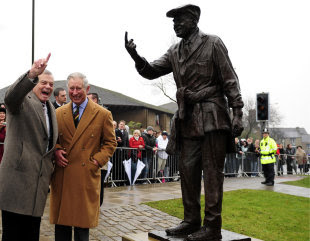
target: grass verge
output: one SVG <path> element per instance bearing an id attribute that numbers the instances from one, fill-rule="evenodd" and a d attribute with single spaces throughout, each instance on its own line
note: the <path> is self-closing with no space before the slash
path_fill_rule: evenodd
<path id="1" fill-rule="evenodd" d="M 222 215 L 223 221 L 222 228 L 228 230 L 250 236 L 256 238 L 268 241 L 297 241 L 309 240 L 310 214 L 310 205 L 309 198 L 295 196 L 268 191 L 256 190 L 246 190 L 224 192 L 223 207 Z M 148 205 L 178 218 L 183 219 L 183 207 L 181 198 L 180 199 L 169 200 L 145 203 Z M 202 208 L 204 206 L 204 195 L 201 199 Z M 204 216 L 202 210 L 201 215 Z"/>
<path id="2" fill-rule="evenodd" d="M 306 177 L 302 179 L 297 181 L 293 181 L 283 182 L 282 183 L 291 185 L 303 187 L 310 188 L 310 176 L 306 176 Z"/>

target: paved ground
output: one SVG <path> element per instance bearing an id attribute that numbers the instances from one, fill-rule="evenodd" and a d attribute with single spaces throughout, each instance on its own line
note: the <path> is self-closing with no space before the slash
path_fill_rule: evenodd
<path id="1" fill-rule="evenodd" d="M 94 241 L 109 240 L 116 240 L 120 241 L 122 236 L 128 234 L 144 232 L 152 230 L 161 230 L 178 224 L 180 220 L 176 218 L 140 203 L 151 201 L 172 199 L 181 197 L 180 182 L 173 182 L 171 183 L 155 184 L 139 185 L 122 187 L 106 188 L 105 193 L 104 203 L 101 209 L 99 227 L 90 230 L 90 240 Z M 263 178 L 226 178 L 224 184 L 224 191 L 228 191 L 240 189 L 253 189 L 268 190 L 300 196 L 310 197 L 309 189 L 279 183 L 286 181 L 297 180 L 301 177 L 295 176 L 291 176 L 277 177 L 275 186 L 270 187 L 260 184 Z M 49 224 L 48 214 L 49 210 L 49 202 L 47 202 L 44 215 L 42 219 L 41 228 L 41 236 L 40 241 L 50 241 L 54 240 L 54 226 Z"/>

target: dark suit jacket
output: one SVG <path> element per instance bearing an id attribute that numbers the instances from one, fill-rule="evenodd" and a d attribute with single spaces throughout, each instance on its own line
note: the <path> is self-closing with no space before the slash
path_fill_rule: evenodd
<path id="1" fill-rule="evenodd" d="M 55 108 L 56 109 L 60 107 L 56 102 L 55 100 L 53 103 L 52 103 Z"/>
<path id="2" fill-rule="evenodd" d="M 115 129 L 116 139 L 118 138 L 116 137 L 120 137 L 122 141 L 120 142 L 118 142 L 118 147 L 129 147 L 129 136 L 127 131 L 125 130 L 123 130 L 123 132 L 119 129 Z"/>

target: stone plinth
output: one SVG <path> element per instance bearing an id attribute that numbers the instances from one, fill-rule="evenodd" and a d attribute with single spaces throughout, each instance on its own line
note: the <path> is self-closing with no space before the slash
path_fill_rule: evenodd
<path id="1" fill-rule="evenodd" d="M 148 233 L 148 236 L 155 239 L 155 240 L 164 241 L 183 241 L 186 239 L 187 235 L 183 236 L 177 236 L 179 237 L 171 236 L 167 236 L 165 231 L 153 231 Z M 221 234 L 222 232 L 222 240 L 220 241 L 251 241 L 251 238 L 244 235 L 238 234 L 230 231 L 224 230 L 222 228 Z"/>

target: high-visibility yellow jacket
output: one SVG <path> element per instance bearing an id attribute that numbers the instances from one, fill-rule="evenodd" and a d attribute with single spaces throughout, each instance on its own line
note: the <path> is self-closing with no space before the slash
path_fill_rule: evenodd
<path id="1" fill-rule="evenodd" d="M 275 154 L 276 154 L 277 149 L 277 145 L 275 141 L 271 138 L 269 136 L 266 138 L 261 140 L 260 143 L 260 144 L 261 164 L 267 164 L 276 162 Z"/>

